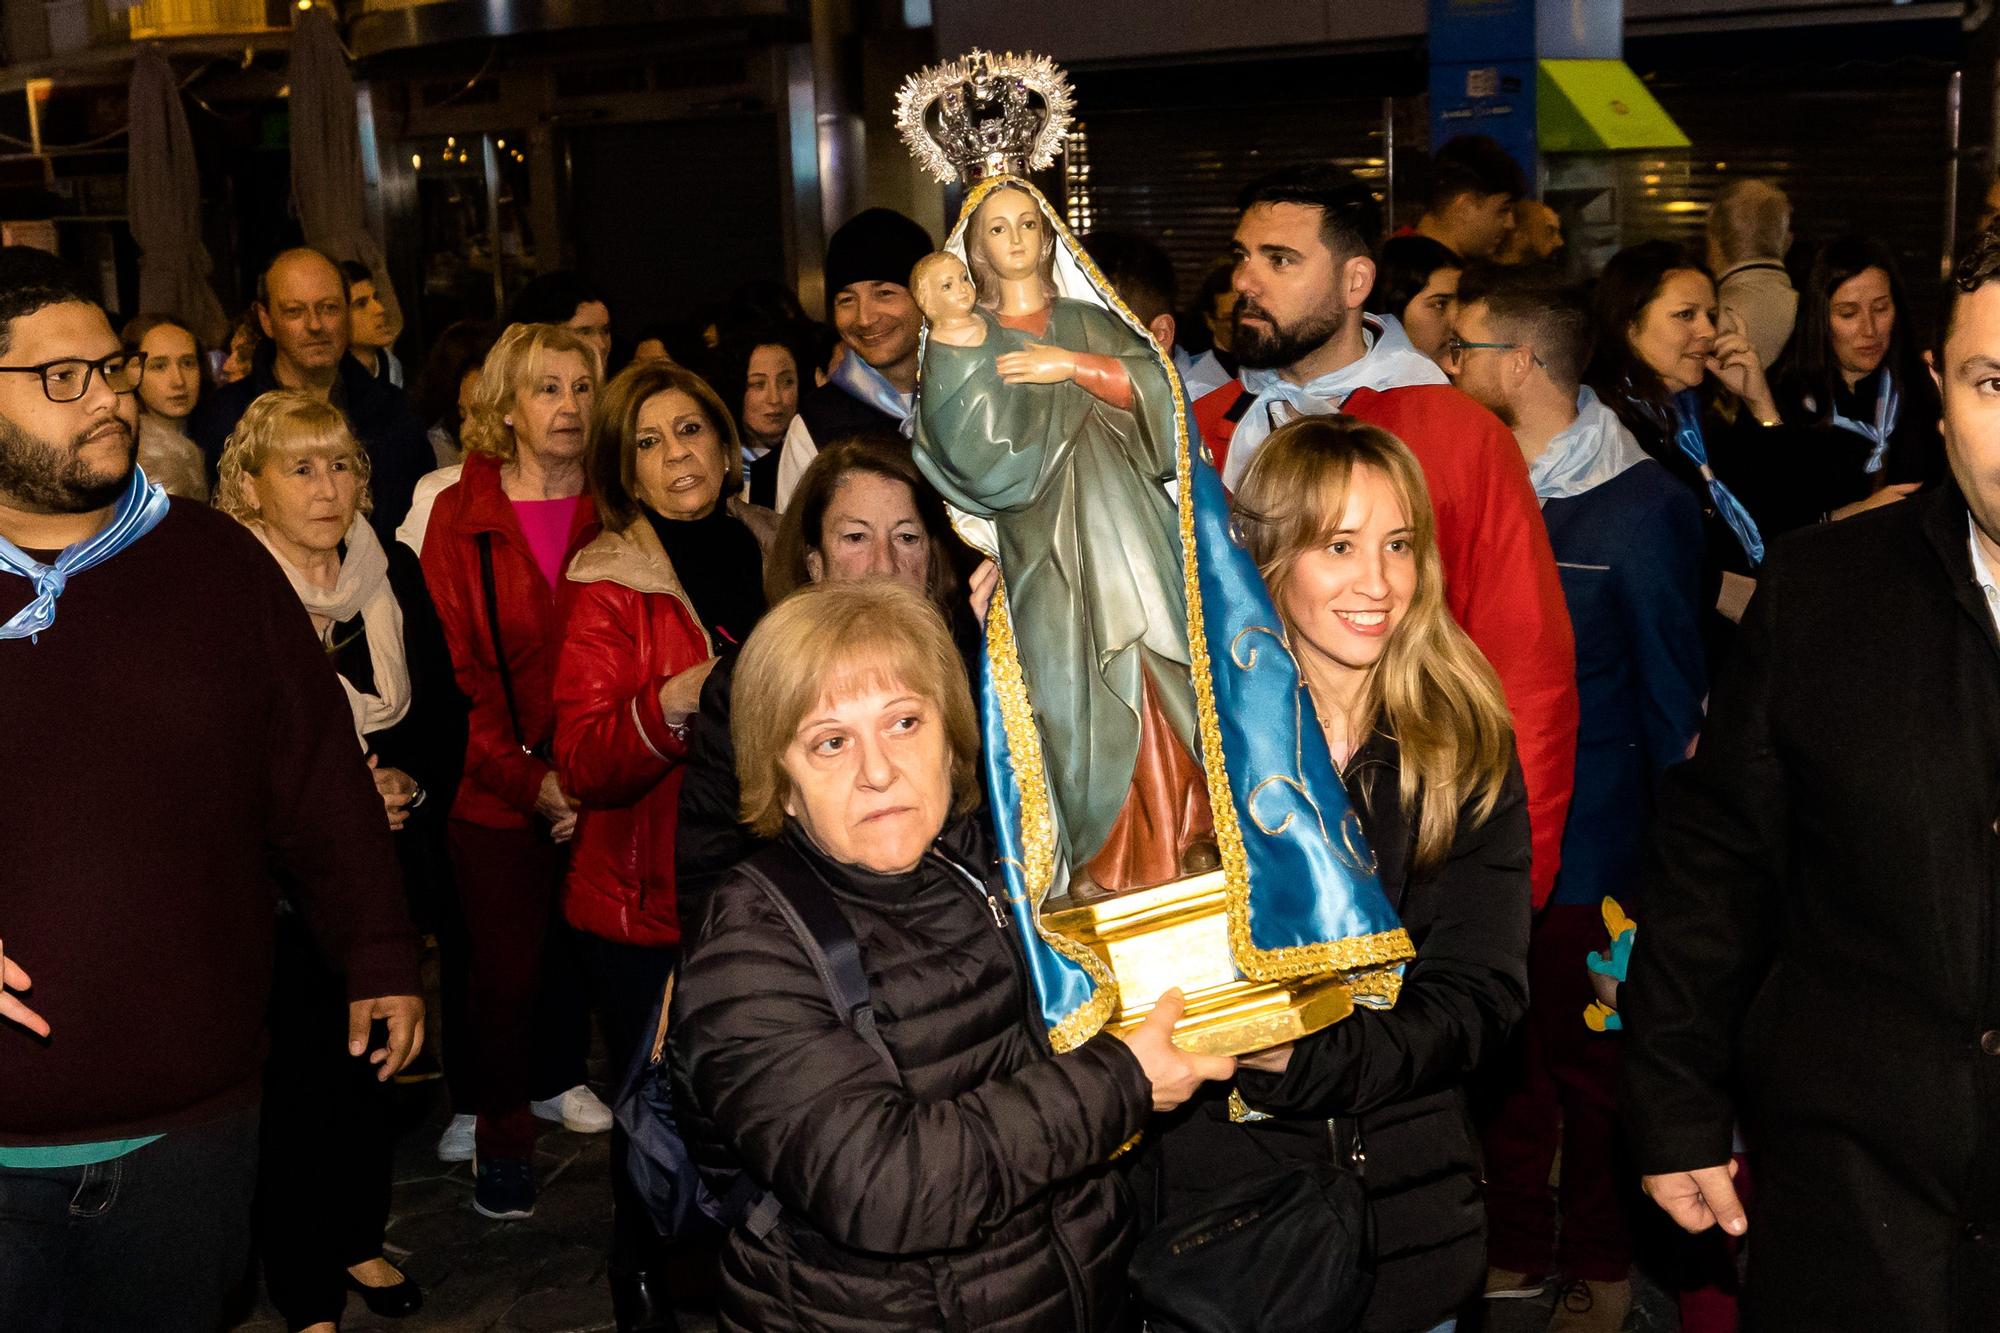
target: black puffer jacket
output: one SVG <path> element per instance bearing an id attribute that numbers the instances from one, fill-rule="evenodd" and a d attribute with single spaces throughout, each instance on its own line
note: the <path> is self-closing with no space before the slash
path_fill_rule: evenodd
<path id="1" fill-rule="evenodd" d="M 1492 815 L 1478 825 L 1463 811 L 1452 850 L 1441 866 L 1412 873 L 1415 831 L 1398 802 L 1399 753 L 1394 741 L 1377 733 L 1351 761 L 1344 776 L 1377 858 L 1380 881 L 1418 949 L 1393 1010 L 1363 1010 L 1299 1043 L 1282 1077 L 1240 1068 L 1236 1085 L 1251 1108 L 1284 1118 L 1247 1124 L 1230 1122 L 1224 1092 L 1212 1092 L 1167 1117 L 1138 1166 L 1135 1181 L 1153 1214 L 1173 1217 L 1200 1208 L 1210 1192 L 1297 1161 L 1325 1160 L 1331 1150 L 1327 1119 L 1339 1118 L 1342 1143 L 1358 1128 L 1375 1231 L 1376 1283 L 1360 1328 L 1371 1333 L 1402 1333 L 1433 1328 L 1478 1294 L 1486 1268 L 1480 1157 L 1463 1090 L 1469 1076 L 1498 1051 L 1527 1006 L 1526 958 L 1530 915 L 1528 816 L 1518 764 L 1512 769 Z"/>
<path id="2" fill-rule="evenodd" d="M 1029 993 L 1022 959 L 999 900 L 998 876 L 971 817 L 953 824 L 916 871 L 890 877 L 831 862 L 795 827 L 782 837 L 788 867 L 834 894 L 857 936 L 881 1033 L 902 1074 L 901 1086 L 866 1044 L 843 1026 L 796 939 L 762 891 L 736 875 L 719 884 L 679 976 L 670 1031 L 686 1136 L 704 1166 L 737 1162 L 785 1206 L 778 1224 L 761 1240 L 739 1227 L 726 1239 L 721 1327 L 766 1330 L 1109 1330 L 1119 1326 L 1133 1227 L 1122 1184 L 1105 1163 L 1145 1125 L 1150 1086 L 1124 1043 L 1104 1035 L 1065 1055 L 1052 1056 Z M 980 880 L 953 866 L 978 866 Z"/>

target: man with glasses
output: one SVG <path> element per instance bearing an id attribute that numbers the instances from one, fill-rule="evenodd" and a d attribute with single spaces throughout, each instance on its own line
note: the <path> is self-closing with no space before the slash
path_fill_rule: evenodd
<path id="1" fill-rule="evenodd" d="M 300 247 L 276 255 L 259 280 L 255 310 L 266 338 L 254 355 L 251 374 L 204 397 L 188 424 L 189 434 L 203 450 L 212 478 L 224 444 L 251 401 L 276 388 L 299 389 L 327 399 L 340 409 L 369 459 L 370 521 L 386 544 L 410 509 L 417 481 L 436 464 L 425 426 L 402 390 L 351 357 L 352 319 L 348 281 L 339 265 L 318 250 Z"/>
<path id="2" fill-rule="evenodd" d="M 0 247 L 0 697 L 9 703 L 0 743 L 5 852 L 0 858 L 0 1333 L 61 1329 L 210 1332 L 245 1262 L 277 891 L 298 903 L 349 987 L 349 1052 L 389 1077 L 421 1043 L 415 941 L 381 801 L 355 744 L 350 709 L 293 589 L 265 550 L 240 526 L 209 508 L 169 498 L 134 466 L 138 368 L 80 282 L 53 255 Z"/>
<path id="3" fill-rule="evenodd" d="M 1585 957 L 1610 947 L 1601 904 L 1609 896 L 1631 906 L 1655 790 L 1666 767 L 1683 759 L 1700 725 L 1707 684 L 1701 633 L 1701 514 L 1693 495 L 1642 450 L 1614 413 L 1579 382 L 1591 345 L 1591 318 L 1582 293 L 1544 270 L 1477 266 L 1464 272 L 1444 364 L 1458 386 L 1510 427 L 1528 467 L 1560 573 L 1575 639 L 1579 718 L 1575 780 L 1553 895 L 1534 925 L 1530 953 L 1530 1005 L 1521 1057 L 1508 1063 L 1502 1103 L 1486 1137 L 1491 1299 L 1537 1296 L 1558 1270 L 1569 1285 L 1552 1327 L 1570 1333 L 1621 1329 L 1630 1304 L 1631 1240 L 1625 1214 L 1637 1183 L 1620 1150 L 1615 1113 L 1621 1039 L 1586 1026 L 1583 1015 L 1596 997 Z M 1560 1251 L 1547 1181 L 1560 1151 Z"/>
<path id="4" fill-rule="evenodd" d="M 1387 429 L 1410 447 L 1423 466 L 1431 495 L 1450 611 L 1495 667 L 1513 713 L 1530 806 L 1536 903 L 1544 901 L 1555 876 L 1574 760 L 1576 713 L 1572 642 L 1556 570 L 1517 449 L 1499 421 L 1449 385 L 1439 366 L 1414 348 L 1394 317 L 1362 313 L 1376 273 L 1372 252 L 1380 230 L 1379 208 L 1366 189 L 1338 167 L 1313 165 L 1284 169 L 1251 183 L 1239 197 L 1232 346 L 1242 368 L 1237 379 L 1199 399 L 1195 416 L 1225 484 L 1233 488 L 1271 429 L 1296 414 L 1343 412 Z"/>

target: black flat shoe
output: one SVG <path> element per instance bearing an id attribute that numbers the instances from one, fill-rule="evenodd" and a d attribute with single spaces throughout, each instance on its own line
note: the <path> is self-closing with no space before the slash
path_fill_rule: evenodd
<path id="1" fill-rule="evenodd" d="M 397 1284 L 385 1287 L 370 1286 L 361 1282 L 350 1273 L 343 1273 L 348 1290 L 359 1294 L 367 1308 L 381 1318 L 403 1318 L 419 1310 L 424 1302 L 420 1286 L 406 1276 Z"/>
<path id="2" fill-rule="evenodd" d="M 607 1272 L 618 1333 L 679 1333 L 671 1299 L 662 1275 L 645 1271 L 624 1271 L 613 1269 Z"/>

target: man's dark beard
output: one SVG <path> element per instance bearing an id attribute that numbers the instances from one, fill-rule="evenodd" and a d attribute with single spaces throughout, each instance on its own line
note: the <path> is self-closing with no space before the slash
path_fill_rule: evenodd
<path id="1" fill-rule="evenodd" d="M 27 434 L 5 418 L 0 418 L 0 494 L 22 509 L 50 513 L 86 513 L 110 505 L 128 486 L 135 459 L 130 430 L 127 426 L 128 449 L 123 467 L 113 476 L 92 471 L 80 457 L 84 439 L 103 425 L 98 421 L 72 438 L 65 448 L 52 448 Z"/>
<path id="2" fill-rule="evenodd" d="M 1297 363 L 1342 332 L 1354 314 L 1340 307 L 1316 313 L 1295 326 L 1287 328 L 1247 297 L 1240 297 L 1232 315 L 1232 352 L 1242 367 L 1254 369 L 1282 369 Z M 1245 313 L 1258 316 L 1265 322 L 1253 325 L 1244 324 Z"/>

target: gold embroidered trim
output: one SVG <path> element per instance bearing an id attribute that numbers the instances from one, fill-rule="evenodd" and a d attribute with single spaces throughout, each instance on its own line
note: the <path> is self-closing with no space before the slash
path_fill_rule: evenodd
<path id="1" fill-rule="evenodd" d="M 1234 1123 L 1251 1123 L 1273 1119 L 1271 1115 L 1251 1109 L 1238 1090 L 1232 1087 L 1228 1100 L 1229 1119 Z"/>
<path id="2" fill-rule="evenodd" d="M 1399 999 L 1403 981 L 1402 974 L 1391 968 L 1366 972 L 1347 978 L 1346 983 L 1351 997 L 1356 1004 L 1379 1009 L 1392 1008 Z"/>
<path id="3" fill-rule="evenodd" d="M 1059 1053 L 1075 1049 L 1101 1029 L 1118 1006 L 1118 989 L 1112 971 L 1091 950 L 1043 927 L 1040 910 L 1052 884 L 1055 862 L 1055 840 L 1048 785 L 1039 737 L 1020 664 L 1003 579 L 996 584 L 987 619 L 988 652 L 996 699 L 1021 800 L 1019 827 L 1023 886 L 1033 909 L 1030 914 L 1038 934 L 1052 948 L 1084 969 L 1097 986 L 1088 1000 L 1057 1022 L 1048 1033 L 1053 1048 Z"/>

